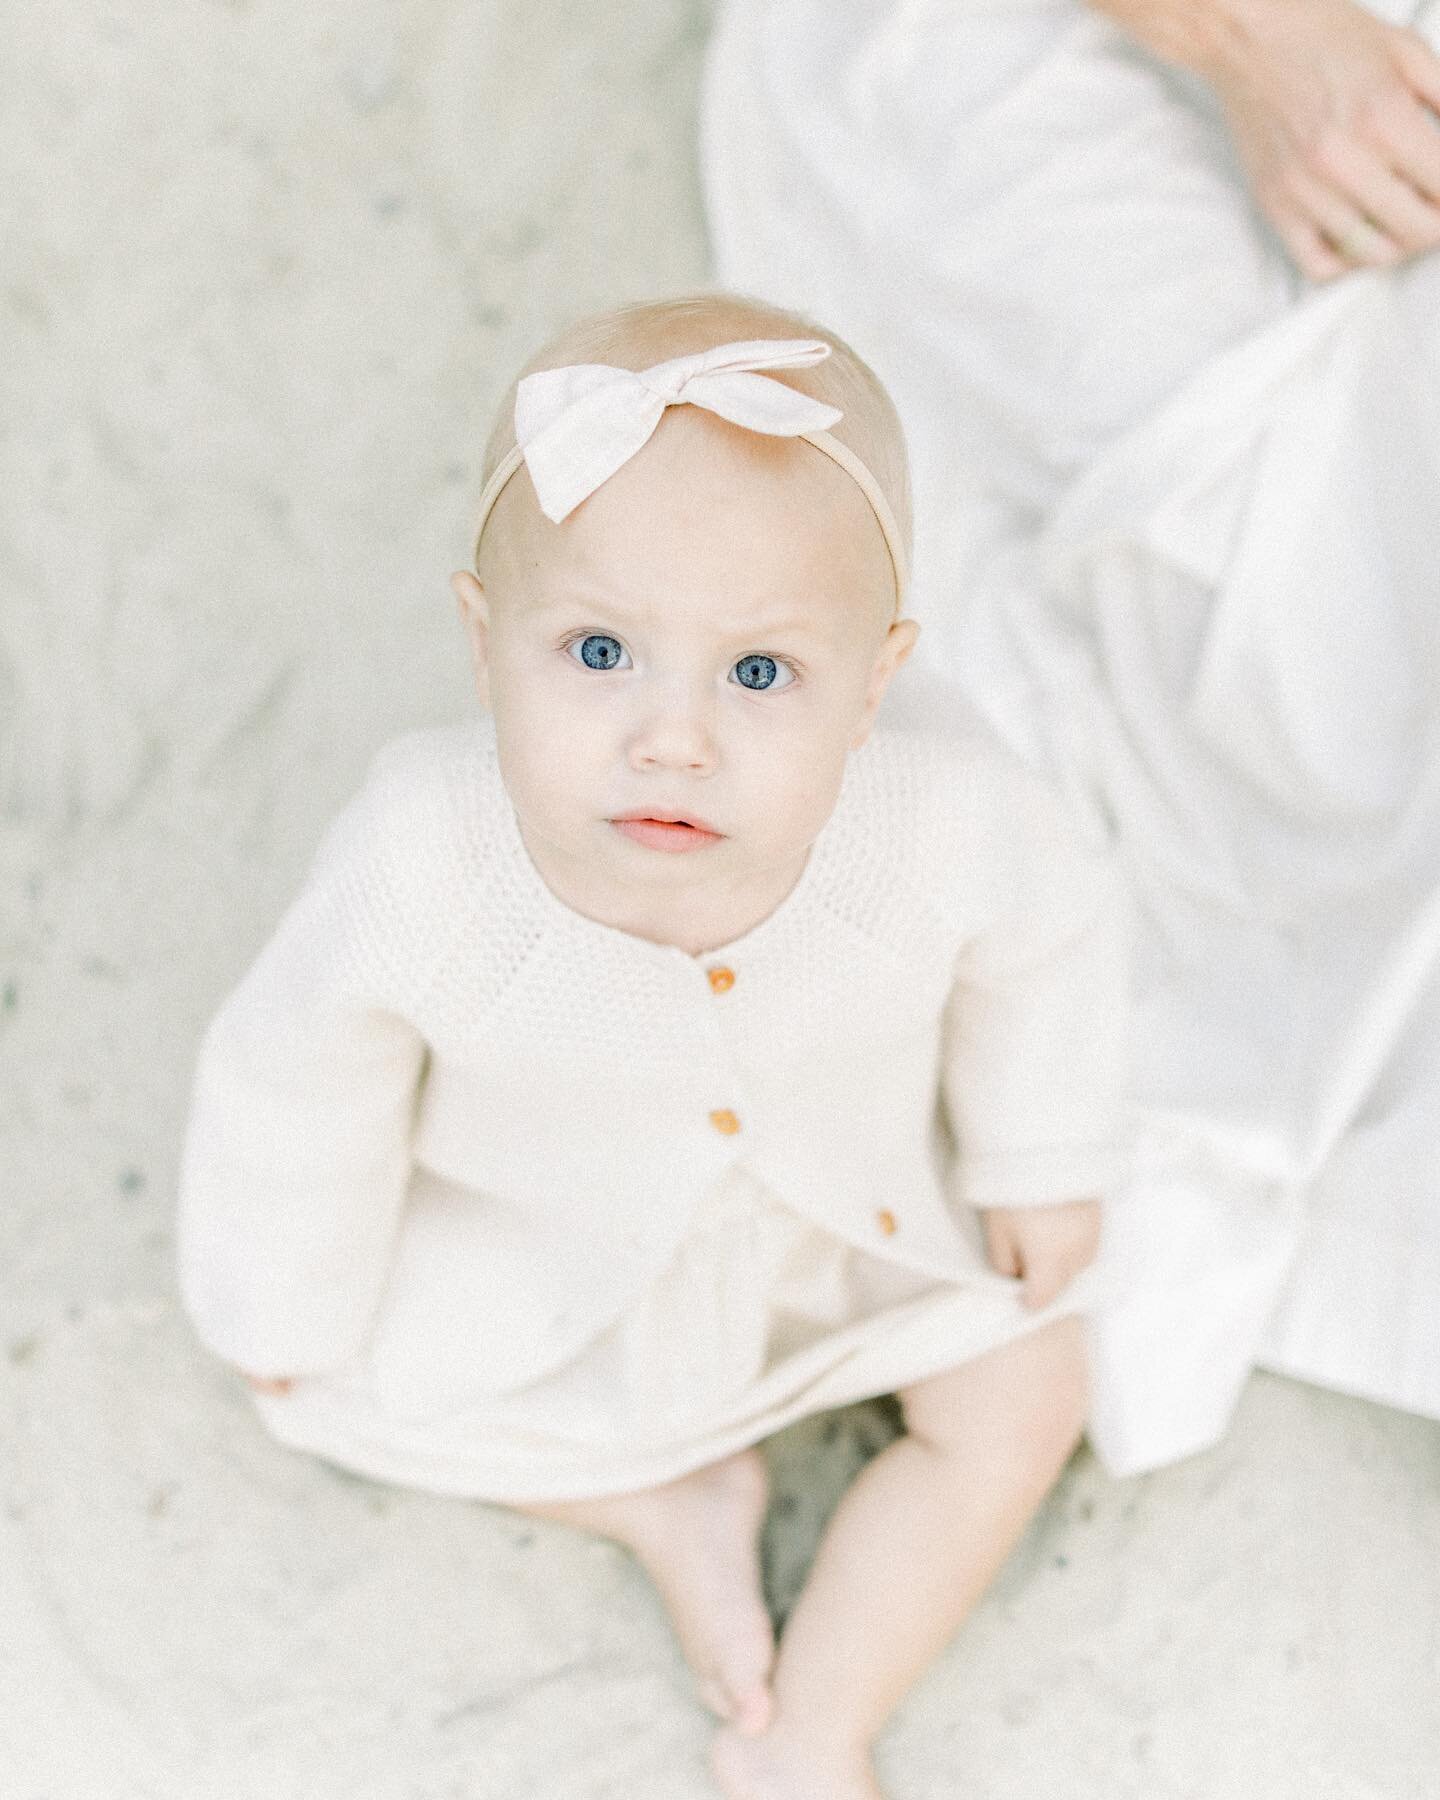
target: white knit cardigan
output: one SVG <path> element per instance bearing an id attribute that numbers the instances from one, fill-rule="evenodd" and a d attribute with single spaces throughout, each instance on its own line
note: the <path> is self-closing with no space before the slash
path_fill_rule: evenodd
<path id="1" fill-rule="evenodd" d="M 366 1349 L 384 1399 L 414 1415 L 526 1382 L 563 1360 L 620 1312 L 672 1255 L 697 1201 L 736 1157 L 791 1208 L 874 1254 L 939 1275 L 976 1273 L 975 1207 L 1030 1205 L 1104 1193 L 1122 1177 L 1128 1133 L 1123 901 L 1111 863 L 1075 837 L 1051 795 L 983 730 L 888 725 L 884 712 L 868 743 L 850 756 L 840 796 L 796 886 L 771 916 L 727 946 L 698 958 L 584 918 L 551 894 L 527 854 L 502 782 L 489 718 L 411 731 L 385 745 L 321 844 L 303 888 L 203 1036 L 181 1166 L 179 1256 L 182 1296 L 203 1340 L 219 1355 L 259 1375 L 322 1373 Z"/>

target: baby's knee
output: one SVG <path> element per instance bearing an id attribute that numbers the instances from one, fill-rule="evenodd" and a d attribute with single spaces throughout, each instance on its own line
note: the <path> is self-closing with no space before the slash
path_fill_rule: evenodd
<path id="1" fill-rule="evenodd" d="M 1080 1316 L 1068 1316 L 1038 1328 L 971 1361 L 902 1390 L 897 1395 L 909 1435 L 946 1454 L 1031 1461 L 1063 1461 L 1081 1438 L 1089 1412 L 1089 1377 L 1085 1323 Z"/>

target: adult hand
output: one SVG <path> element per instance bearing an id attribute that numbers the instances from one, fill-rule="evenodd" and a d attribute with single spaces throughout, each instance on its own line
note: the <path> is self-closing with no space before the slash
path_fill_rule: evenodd
<path id="1" fill-rule="evenodd" d="M 1218 97 L 1255 197 L 1302 273 L 1324 281 L 1359 266 L 1393 264 L 1440 246 L 1440 59 L 1416 32 L 1380 21 L 1354 0 L 1094 0 L 1095 4 L 1154 51 L 1201 74 Z"/>
<path id="2" fill-rule="evenodd" d="M 982 1216 L 987 1255 L 993 1267 L 1003 1274 L 1022 1277 L 1024 1285 L 1022 1304 L 1031 1311 L 1047 1306 L 1095 1256 L 1100 1236 L 1101 1203 L 1093 1198 L 1040 1206 L 984 1209 Z"/>

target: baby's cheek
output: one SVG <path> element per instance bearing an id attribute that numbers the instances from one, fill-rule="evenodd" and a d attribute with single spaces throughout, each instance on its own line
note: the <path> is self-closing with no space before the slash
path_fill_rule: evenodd
<path id="1" fill-rule="evenodd" d="M 781 763 L 775 758 L 762 771 L 756 789 L 759 797 L 757 815 L 771 835 L 788 846 L 812 842 L 829 819 L 838 798 L 843 767 L 826 758 L 802 753 Z"/>
<path id="2" fill-rule="evenodd" d="M 532 792 L 561 788 L 594 759 L 594 745 L 603 722 L 594 716 L 595 708 L 581 705 L 563 683 L 530 677 L 508 687 L 498 680 L 493 706 L 504 774 L 508 783 L 524 783 Z"/>

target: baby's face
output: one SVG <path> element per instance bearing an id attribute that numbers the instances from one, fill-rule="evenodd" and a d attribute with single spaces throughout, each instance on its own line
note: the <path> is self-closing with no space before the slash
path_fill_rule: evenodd
<path id="1" fill-rule="evenodd" d="M 540 514 L 523 467 L 507 486 L 486 533 L 502 527 L 484 587 L 469 574 L 453 580 L 471 631 L 480 696 L 494 714 L 502 773 L 531 857 L 559 896 L 588 917 L 664 936 L 669 913 L 698 904 L 717 922 L 729 896 L 739 916 L 768 892 L 777 903 L 797 876 L 837 797 L 848 752 L 864 742 L 885 686 L 915 640 L 913 621 L 894 622 L 895 584 L 882 534 L 861 490 L 822 453 L 798 440 L 762 439 L 692 407 L 669 410 L 651 441 L 558 527 Z"/>

